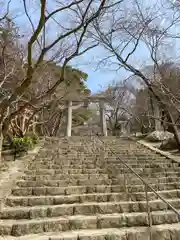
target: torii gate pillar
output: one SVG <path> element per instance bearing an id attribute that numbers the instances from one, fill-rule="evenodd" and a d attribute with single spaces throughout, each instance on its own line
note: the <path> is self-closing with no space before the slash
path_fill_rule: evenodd
<path id="1" fill-rule="evenodd" d="M 100 115 L 100 123 L 101 131 L 103 136 L 107 136 L 107 128 L 105 114 L 104 101 L 102 100 L 99 101 Z"/>
<path id="2" fill-rule="evenodd" d="M 71 135 L 72 129 L 72 101 L 68 100 L 67 103 L 67 111 L 66 115 L 67 113 L 66 118 L 66 125 L 67 123 L 66 128 L 66 134 L 64 134 L 68 137 L 72 136 Z"/>

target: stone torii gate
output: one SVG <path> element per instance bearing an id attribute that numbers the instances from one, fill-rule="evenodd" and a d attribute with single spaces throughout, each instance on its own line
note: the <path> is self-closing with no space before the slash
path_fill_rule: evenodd
<path id="1" fill-rule="evenodd" d="M 107 136 L 107 130 L 105 114 L 105 104 L 104 106 L 105 101 L 105 97 L 100 96 L 96 97 L 91 96 L 81 100 L 80 99 L 76 100 L 74 100 L 70 99 L 66 100 L 66 130 L 65 134 L 68 138 L 69 137 L 71 136 L 72 128 L 72 113 L 74 109 L 77 109 L 82 106 L 88 102 L 88 104 L 93 102 L 97 103 L 97 102 L 99 103 L 100 119 L 100 123 L 101 133 L 103 136 Z M 73 102 L 78 103 L 80 104 L 73 106 Z"/>

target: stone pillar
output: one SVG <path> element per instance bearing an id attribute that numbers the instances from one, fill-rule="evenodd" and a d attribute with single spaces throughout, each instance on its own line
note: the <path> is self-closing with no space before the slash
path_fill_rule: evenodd
<path id="1" fill-rule="evenodd" d="M 127 135 L 130 135 L 131 131 L 131 122 L 129 121 L 126 123 Z"/>
<path id="2" fill-rule="evenodd" d="M 122 124 L 122 129 L 121 130 L 122 134 L 127 135 L 131 134 L 130 133 L 130 125 L 129 121 L 123 121 Z"/>
<path id="3" fill-rule="evenodd" d="M 72 101 L 68 100 L 66 104 L 67 107 L 66 112 L 67 110 L 66 121 L 66 136 L 69 137 L 71 136 L 72 128 Z"/>
<path id="4" fill-rule="evenodd" d="M 102 100 L 101 99 L 99 103 L 100 113 L 100 123 L 101 131 L 103 136 L 107 136 L 107 129 L 105 115 L 104 101 Z"/>

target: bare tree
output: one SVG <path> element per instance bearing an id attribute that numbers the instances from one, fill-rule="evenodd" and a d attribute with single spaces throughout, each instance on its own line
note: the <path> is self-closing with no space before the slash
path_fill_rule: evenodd
<path id="1" fill-rule="evenodd" d="M 10 9 L 11 0 L 7 1 L 1 1 L 0 3 L 4 10 L 0 14 L 0 63 L 3 68 L 0 75 L 1 98 L 0 105 L 0 133 L 1 137 L 0 148 L 2 145 L 2 133 L 6 133 L 9 128 L 20 129 L 25 131 L 24 125 L 30 126 L 31 115 L 35 118 L 34 109 L 39 106 L 51 100 L 51 97 L 61 83 L 68 85 L 68 81 L 65 77 L 66 68 L 70 61 L 76 57 L 81 55 L 98 45 L 97 41 L 89 41 L 87 30 L 92 27 L 93 22 L 107 11 L 115 6 L 117 2 L 104 0 L 100 1 L 72 0 L 70 3 L 52 2 L 51 7 L 46 0 L 41 0 L 37 2 L 37 9 L 39 12 L 39 18 L 36 25 L 29 11 L 29 7 L 26 0 L 22 0 L 23 6 L 23 14 L 25 14 L 32 30 L 27 42 L 25 43 L 23 49 L 15 42 L 9 42 L 12 32 L 10 29 L 12 21 L 8 21 L 12 16 Z M 36 78 L 39 71 L 45 68 L 44 62 L 53 62 L 61 66 L 61 70 L 56 81 L 49 81 L 48 88 L 44 88 L 43 91 L 37 91 L 38 94 L 28 97 L 29 90 L 35 82 L 42 82 L 42 78 Z M 51 29 L 51 37 L 49 37 L 48 29 Z M 3 26 L 5 21 L 9 26 Z M 23 42 L 22 39 L 18 43 Z"/>
<path id="2" fill-rule="evenodd" d="M 116 12 L 114 11 L 113 15 L 108 15 L 108 18 L 101 19 L 101 21 L 96 21 L 94 28 L 93 37 L 99 40 L 100 43 L 113 58 L 116 58 L 116 62 L 119 69 L 122 67 L 134 75 L 140 78 L 148 88 L 148 91 L 152 94 L 153 98 L 157 101 L 159 105 L 164 111 L 177 141 L 178 141 L 180 147 L 180 139 L 175 121 L 169 107 L 173 99 L 167 99 L 165 94 L 169 91 L 167 87 L 165 93 L 162 89 L 162 84 L 160 83 L 158 88 L 157 81 L 152 81 L 152 79 L 143 73 L 142 68 L 138 68 L 137 65 L 133 65 L 131 59 L 134 54 L 139 50 L 140 45 L 142 48 L 142 43 L 145 43 L 148 51 L 151 62 L 153 62 L 157 70 L 159 63 L 160 52 L 162 54 L 162 48 L 165 44 L 167 40 L 168 34 L 171 30 L 174 25 L 179 22 L 179 18 L 174 14 L 169 23 L 165 26 L 162 25 L 162 22 L 158 22 L 159 12 L 159 6 L 157 3 L 158 9 L 152 5 L 148 8 L 137 0 L 133 0 L 131 3 L 133 7 L 127 12 L 125 17 L 120 11 Z M 105 27 L 108 25 L 108 29 Z M 161 92 L 159 91 L 161 88 Z"/>
<path id="3" fill-rule="evenodd" d="M 26 0 L 23 0 L 24 15 L 26 15 L 32 30 L 32 34 L 29 38 L 27 44 L 25 44 L 24 49 L 27 50 L 23 56 L 21 66 L 23 70 L 21 76 L 19 75 L 18 83 L 14 87 L 2 100 L 0 103 L 1 114 L 0 123 L 4 130 L 6 130 L 10 124 L 11 120 L 15 119 L 17 115 L 18 115 L 31 106 L 41 103 L 54 93 L 60 84 L 64 82 L 68 85 L 68 80 L 65 79 L 65 71 L 68 64 L 72 59 L 83 54 L 98 45 L 97 41 L 89 41 L 88 31 L 92 26 L 93 22 L 98 18 L 103 16 L 108 11 L 115 7 L 120 1 L 108 1 L 104 0 L 100 1 L 92 1 L 80 0 L 63 3 L 52 4 L 51 9 L 46 0 L 39 1 L 39 16 L 38 23 L 35 25 L 28 11 L 28 6 Z M 46 65 L 45 63 L 51 62 L 53 61 L 61 66 L 58 79 L 56 77 L 56 81 L 49 81 L 49 86 L 41 93 L 30 97 L 28 100 L 24 97 L 34 83 L 35 79 L 40 86 L 43 78 L 36 78 L 38 74 Z M 7 6 L 7 12 L 0 17 L 1 20 L 7 19 L 9 10 L 10 0 Z M 48 35 L 48 28 L 55 29 L 57 30 L 57 34 L 53 33 L 50 39 Z M 2 83 L 6 83 L 7 77 L 6 70 L 4 70 Z M 61 22 L 64 17 L 71 20 Z M 14 109 L 9 107 L 13 105 L 16 106 Z M 13 70 L 14 66 L 11 66 L 11 70 Z M 20 99 L 21 104 L 18 103 Z"/>
<path id="4" fill-rule="evenodd" d="M 122 129 L 122 122 L 127 122 L 130 117 L 130 104 L 132 97 L 133 99 L 132 91 L 130 91 L 130 86 L 128 86 L 128 84 L 126 80 L 125 81 L 118 83 L 113 83 L 108 86 L 107 91 L 106 89 L 104 93 L 106 100 L 106 116 L 109 130 L 112 132 L 112 135 L 116 135 L 116 133 L 121 131 Z"/>

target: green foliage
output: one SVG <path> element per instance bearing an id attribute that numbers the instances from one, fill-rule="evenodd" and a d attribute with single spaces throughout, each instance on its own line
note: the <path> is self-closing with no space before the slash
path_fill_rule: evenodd
<path id="1" fill-rule="evenodd" d="M 33 139 L 29 136 L 24 136 L 23 139 L 26 144 L 27 144 L 28 148 L 29 149 L 33 148 L 34 144 Z"/>
<path id="2" fill-rule="evenodd" d="M 35 133 L 31 132 L 30 132 L 25 135 L 25 136 L 30 138 L 32 141 L 32 142 L 34 145 L 38 143 L 38 137 Z"/>
<path id="3" fill-rule="evenodd" d="M 22 138 L 14 137 L 12 140 L 12 147 L 16 155 L 17 154 L 21 152 L 27 152 L 32 143 L 32 141 L 26 137 Z"/>
<path id="4" fill-rule="evenodd" d="M 37 145 L 38 140 L 37 136 L 33 133 L 28 133 L 26 136 L 22 137 L 14 137 L 12 140 L 12 149 L 14 150 L 15 154 L 16 154 L 23 152 L 27 152 L 30 148 L 31 150 L 36 143 Z"/>
<path id="5" fill-rule="evenodd" d="M 86 80 L 87 82 L 88 76 L 87 74 L 83 72 L 78 69 L 76 69 L 70 66 L 67 66 L 65 69 L 65 81 L 64 83 L 66 87 L 68 92 L 73 92 L 75 91 L 81 94 L 84 94 L 84 90 L 86 90 L 88 89 L 85 84 Z"/>

